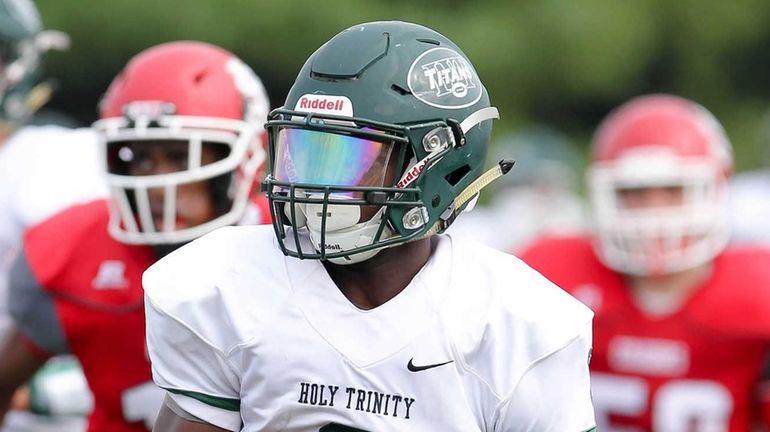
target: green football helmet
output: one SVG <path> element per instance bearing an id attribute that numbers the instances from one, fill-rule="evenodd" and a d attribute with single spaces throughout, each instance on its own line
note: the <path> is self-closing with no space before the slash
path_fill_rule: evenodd
<path id="1" fill-rule="evenodd" d="M 65 49 L 68 45 L 68 37 L 62 33 L 54 31 L 43 31 L 39 15 L 35 5 L 29 0 L 0 0 L 0 128 L 7 129 L 22 123 L 47 100 L 50 93 L 49 88 L 36 85 L 40 75 L 40 68 L 44 52 L 52 48 Z"/>
<path id="2" fill-rule="evenodd" d="M 283 107 L 272 111 L 268 123 L 270 164 L 263 188 L 269 200 L 277 238 L 284 253 L 298 258 L 327 260 L 339 264 L 351 264 L 368 259 L 384 248 L 443 232 L 487 182 L 510 168 L 510 163 L 501 163 L 491 175 L 482 175 L 493 119 L 498 118 L 497 109 L 490 106 L 489 97 L 470 61 L 452 41 L 431 29 L 411 23 L 392 21 L 360 24 L 339 33 L 312 54 L 299 73 Z"/>

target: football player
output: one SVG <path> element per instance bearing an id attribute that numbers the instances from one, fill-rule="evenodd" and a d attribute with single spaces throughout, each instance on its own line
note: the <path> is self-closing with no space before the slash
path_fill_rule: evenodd
<path id="1" fill-rule="evenodd" d="M 155 382 L 168 391 L 156 428 L 165 431 L 586 431 L 595 427 L 589 392 L 588 357 L 591 344 L 592 312 L 514 257 L 480 245 L 439 236 L 487 183 L 511 168 L 508 161 L 482 172 L 493 120 L 499 116 L 470 61 L 456 45 L 441 34 L 420 25 L 396 21 L 358 24 L 334 36 L 306 60 L 282 108 L 272 112 L 268 122 L 271 170 L 263 185 L 270 203 L 274 226 L 224 228 L 191 243 L 155 263 L 144 275 L 149 349 Z"/>
<path id="2" fill-rule="evenodd" d="M 97 136 L 89 129 L 72 129 L 51 125 L 36 127 L 26 125 L 37 111 L 49 98 L 52 89 L 47 82 L 38 82 L 46 50 L 67 48 L 68 38 L 63 33 L 43 29 L 36 7 L 30 0 L 0 0 L 0 345 L 7 335 L 11 321 L 7 308 L 7 283 L 10 267 L 19 250 L 23 230 L 69 205 L 108 194 L 97 161 Z M 84 415 L 89 409 L 91 396 L 76 362 L 72 358 L 58 357 L 31 381 L 32 393 L 25 390 L 17 392 L 13 405 L 17 410 L 7 417 L 0 431 L 81 431 L 84 427 Z M 9 399 L 11 394 L 2 394 L 0 399 Z M 0 373 L 0 381 L 8 377 Z"/>
<path id="3" fill-rule="evenodd" d="M 17 251 L 23 229 L 74 202 L 106 194 L 106 188 L 99 172 L 94 166 L 97 160 L 96 136 L 84 129 L 74 130 L 54 126 L 40 127 L 24 126 L 40 106 L 46 102 L 50 94 L 50 85 L 38 82 L 44 53 L 51 48 L 66 48 L 68 41 L 66 35 L 55 31 L 43 30 L 37 10 L 31 0 L 0 0 L 0 294 L 0 309 L 5 311 L 5 296 L 8 271 Z M 0 313 L 0 336 L 7 322 L 5 313 Z"/>
<path id="4" fill-rule="evenodd" d="M 247 223 L 267 221 L 267 200 L 255 194 L 258 174 L 264 159 L 264 124 L 270 104 L 258 76 L 234 55 L 218 47 L 198 42 L 173 42 L 153 47 L 135 56 L 113 81 L 100 105 L 100 119 L 94 126 L 100 133 L 111 198 L 73 206 L 32 227 L 25 233 L 23 250 L 12 271 L 10 285 L 12 313 L 19 329 L 12 342 L 0 354 L 0 374 L 6 387 L 21 383 L 51 354 L 69 352 L 78 356 L 94 396 L 94 408 L 89 420 L 89 431 L 145 431 L 151 428 L 163 396 L 153 383 L 145 348 L 143 300 L 140 278 L 142 272 L 165 252 L 216 227 L 240 222 Z"/>
<path id="5" fill-rule="evenodd" d="M 770 253 L 763 249 L 727 247 L 726 213 L 727 179 L 732 167 L 732 148 L 721 126 L 705 108 L 691 101 L 671 95 L 651 95 L 635 98 L 613 111 L 598 128 L 593 141 L 588 181 L 596 230 L 594 235 L 542 239 L 520 253 L 524 260 L 595 311 L 592 369 L 592 391 L 599 429 L 607 431 L 748 431 L 770 413 L 766 381 L 770 326 Z"/>

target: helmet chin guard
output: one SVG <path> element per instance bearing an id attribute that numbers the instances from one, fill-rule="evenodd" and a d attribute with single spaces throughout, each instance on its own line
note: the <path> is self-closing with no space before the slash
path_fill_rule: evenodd
<path id="1" fill-rule="evenodd" d="M 360 222 L 361 214 L 361 206 L 355 205 L 327 205 L 325 209 L 323 204 L 315 204 L 304 205 L 307 229 L 314 248 L 318 251 L 324 250 L 335 251 L 348 251 L 371 245 L 378 233 L 385 209 L 381 208 L 373 217 L 366 221 Z M 376 255 L 381 249 L 372 249 L 359 253 L 328 259 L 331 263 L 344 265 L 362 262 Z M 380 236 L 381 239 L 387 239 L 393 235 L 392 231 L 386 226 Z M 323 199 L 322 194 L 316 194 L 311 198 Z M 345 195 L 339 199 L 348 199 Z"/>

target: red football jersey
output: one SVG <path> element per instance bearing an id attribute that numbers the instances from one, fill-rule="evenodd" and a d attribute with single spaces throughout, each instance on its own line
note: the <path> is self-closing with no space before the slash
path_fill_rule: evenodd
<path id="1" fill-rule="evenodd" d="M 71 352 L 79 359 L 91 390 L 94 395 L 94 409 L 89 419 L 89 431 L 148 431 L 142 418 L 128 418 L 123 408 L 133 400 L 132 392 L 141 392 L 143 385 L 152 385 L 150 366 L 145 350 L 143 294 L 140 275 L 156 260 L 155 252 L 147 246 L 133 246 L 120 243 L 110 237 L 107 230 L 109 215 L 106 201 L 101 200 L 69 208 L 27 231 L 24 240 L 26 258 L 32 274 L 53 302 L 59 325 Z M 127 406 L 125 411 L 135 411 Z"/>
<path id="2" fill-rule="evenodd" d="M 124 244 L 112 239 L 107 230 L 109 218 L 108 201 L 99 200 L 72 207 L 29 229 L 24 238 L 24 258 L 29 281 L 19 281 L 10 289 L 28 291 L 17 295 L 36 305 L 20 307 L 29 311 L 13 315 L 22 331 L 28 335 L 30 344 L 52 355 L 65 350 L 77 356 L 94 397 L 94 409 L 89 419 L 89 431 L 132 432 L 146 432 L 158 410 L 163 393 L 152 381 L 150 364 L 146 351 L 143 294 L 141 279 L 143 273 L 157 258 L 155 251 L 149 246 Z M 252 200 L 252 220 L 261 223 L 268 222 L 264 196 Z M 41 320 L 35 309 L 43 308 L 47 304 L 51 304 L 55 318 Z"/>
<path id="3" fill-rule="evenodd" d="M 530 265 L 582 301 L 595 312 L 592 369 L 592 393 L 599 430 L 648 431 L 749 431 L 756 423 L 770 425 L 770 400 L 767 396 L 766 369 L 770 344 L 770 251 L 759 248 L 728 248 L 715 259 L 710 277 L 677 310 L 665 316 L 650 316 L 635 304 L 629 286 L 622 275 L 606 267 L 598 260 L 588 237 L 546 238 L 526 248 L 519 256 Z"/>

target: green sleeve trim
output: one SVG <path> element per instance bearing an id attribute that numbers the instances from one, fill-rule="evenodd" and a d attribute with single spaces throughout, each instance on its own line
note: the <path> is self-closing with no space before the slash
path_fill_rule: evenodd
<path id="1" fill-rule="evenodd" d="M 240 410 L 240 400 L 238 399 L 228 398 L 213 396 L 197 392 L 163 387 L 168 392 L 185 396 L 195 399 L 208 405 L 214 407 L 230 411 L 239 412 Z"/>
<path id="2" fill-rule="evenodd" d="M 595 427 L 588 429 L 582 432 L 596 432 L 597 430 L 597 428 Z"/>

